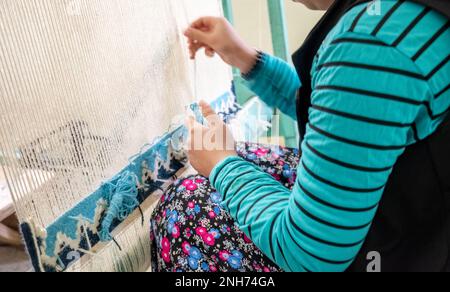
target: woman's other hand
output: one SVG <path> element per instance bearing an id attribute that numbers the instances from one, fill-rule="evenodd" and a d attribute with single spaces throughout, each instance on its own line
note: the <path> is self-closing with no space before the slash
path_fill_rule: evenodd
<path id="1" fill-rule="evenodd" d="M 191 24 L 184 34 L 188 39 L 190 56 L 193 60 L 200 49 L 204 48 L 206 56 L 213 57 L 216 52 L 226 63 L 239 69 L 244 74 L 248 73 L 253 67 L 256 62 L 258 53 L 255 49 L 247 45 L 240 37 L 229 22 L 225 18 L 219 17 L 202 17 Z"/>
<path id="2" fill-rule="evenodd" d="M 225 159 L 231 156 L 237 156 L 235 148 L 235 141 L 231 132 L 222 120 L 206 102 L 199 102 L 208 125 L 206 126 L 200 124 L 191 116 L 187 122 L 187 125 L 189 129 L 188 154 L 189 160 L 192 166 L 202 175 L 208 178 L 215 166 Z"/>

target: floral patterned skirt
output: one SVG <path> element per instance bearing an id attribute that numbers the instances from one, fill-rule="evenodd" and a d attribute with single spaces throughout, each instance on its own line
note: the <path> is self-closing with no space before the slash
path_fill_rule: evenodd
<path id="1" fill-rule="evenodd" d="M 282 271 L 270 259 L 265 256 L 237 226 L 233 218 L 224 210 L 220 207 L 221 195 L 214 190 L 207 178 L 198 175 L 177 180 L 162 198 L 152 217 L 151 224 L 152 256 L 152 263 L 153 271 L 160 272 L 275 272 Z M 239 143 L 237 147 L 238 154 L 245 159 L 257 165 L 264 171 L 270 174 L 278 181 L 291 190 L 296 180 L 296 171 L 300 156 L 298 150 L 274 146 L 266 146 L 244 143 Z"/>

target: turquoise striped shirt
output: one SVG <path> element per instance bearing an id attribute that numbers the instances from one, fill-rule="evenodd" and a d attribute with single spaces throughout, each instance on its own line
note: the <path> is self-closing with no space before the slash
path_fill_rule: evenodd
<path id="1" fill-rule="evenodd" d="M 381 15 L 370 15 L 366 11 L 366 4 L 357 6 L 347 13 L 330 33 L 316 56 L 312 70 L 312 106 L 306 135 L 302 145 L 302 156 L 296 184 L 291 192 L 255 166 L 237 157 L 228 158 L 215 167 L 210 177 L 212 184 L 223 196 L 223 206 L 233 217 L 239 226 L 265 254 L 286 271 L 344 271 L 349 267 L 360 250 L 369 230 L 393 167 L 407 146 L 432 134 L 446 117 L 450 106 L 450 37 L 449 22 L 444 16 L 411 1 L 381 0 Z M 296 92 L 301 85 L 294 69 L 281 60 L 265 55 L 262 64 L 249 78 L 248 85 L 262 100 L 295 118 Z"/>

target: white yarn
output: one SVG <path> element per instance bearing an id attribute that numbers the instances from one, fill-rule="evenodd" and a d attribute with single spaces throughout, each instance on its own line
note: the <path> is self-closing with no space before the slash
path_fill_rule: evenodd
<path id="1" fill-rule="evenodd" d="M 204 99 L 211 101 L 229 89 L 231 82 L 231 71 L 217 58 L 211 61 L 201 56 L 196 65 L 188 60 L 187 48 L 182 33 L 188 22 L 202 15 L 221 15 L 220 0 L 0 0 L 0 152 L 3 157 L 2 162 L 20 221 L 24 222 L 31 218 L 36 226 L 45 228 L 126 166 L 130 157 L 139 151 L 142 146 L 165 132 L 176 115 L 183 114 L 186 105 L 196 100 Z M 149 231 L 141 228 L 139 219 L 123 232 L 122 246 L 141 253 L 148 248 L 148 241 L 142 242 Z M 101 251 L 110 264 L 104 265 L 89 262 L 80 270 L 117 269 L 114 248 Z M 150 259 L 146 258 L 126 267 L 135 270 Z"/>

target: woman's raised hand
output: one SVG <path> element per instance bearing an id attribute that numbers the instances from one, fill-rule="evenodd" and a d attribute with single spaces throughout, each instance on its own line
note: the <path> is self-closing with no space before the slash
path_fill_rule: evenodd
<path id="1" fill-rule="evenodd" d="M 248 73 L 253 67 L 256 62 L 258 53 L 257 50 L 247 45 L 237 33 L 229 22 L 225 18 L 219 17 L 202 17 L 191 24 L 184 34 L 188 39 L 190 55 L 191 59 L 195 59 L 197 52 L 204 47 L 206 56 L 213 57 L 216 52 L 226 63 L 239 69 L 244 74 Z"/>

